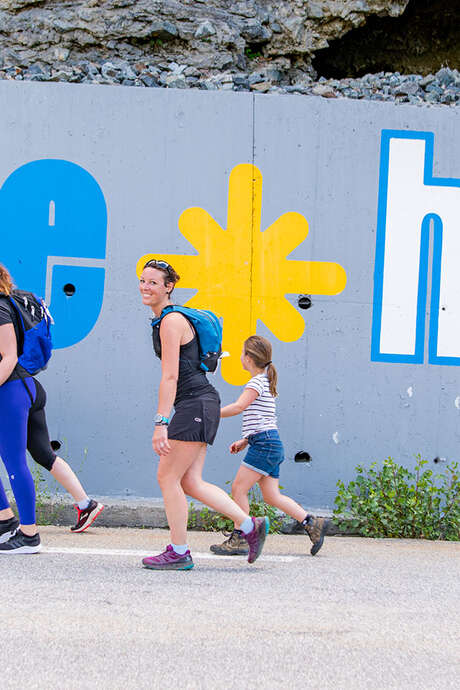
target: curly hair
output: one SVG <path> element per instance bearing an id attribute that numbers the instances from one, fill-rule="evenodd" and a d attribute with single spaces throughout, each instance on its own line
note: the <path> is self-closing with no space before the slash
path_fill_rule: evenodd
<path id="1" fill-rule="evenodd" d="M 13 286 L 13 282 L 11 276 L 8 271 L 4 266 L 0 264 L 0 292 L 7 295 L 11 293 Z"/>

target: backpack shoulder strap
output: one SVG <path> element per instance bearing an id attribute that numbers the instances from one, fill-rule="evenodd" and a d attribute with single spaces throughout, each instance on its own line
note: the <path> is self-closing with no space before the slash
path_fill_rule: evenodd
<path id="1" fill-rule="evenodd" d="M 24 346 L 25 334 L 25 326 L 22 313 L 18 305 L 14 299 L 11 294 L 9 295 L 5 295 L 10 305 L 12 306 L 17 318 L 19 329 L 19 339 L 17 343 L 18 355 L 22 354 Z"/>
<path id="2" fill-rule="evenodd" d="M 25 332 L 25 326 L 22 313 L 20 308 L 19 306 L 11 294 L 6 297 L 9 301 L 18 317 L 23 332 Z"/>

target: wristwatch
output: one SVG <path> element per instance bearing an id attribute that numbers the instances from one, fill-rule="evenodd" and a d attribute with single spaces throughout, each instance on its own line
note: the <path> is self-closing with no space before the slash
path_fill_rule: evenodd
<path id="1" fill-rule="evenodd" d="M 163 416 L 160 414 L 156 414 L 154 419 L 155 425 L 166 425 L 166 427 L 169 423 L 169 419 L 168 418 Z"/>

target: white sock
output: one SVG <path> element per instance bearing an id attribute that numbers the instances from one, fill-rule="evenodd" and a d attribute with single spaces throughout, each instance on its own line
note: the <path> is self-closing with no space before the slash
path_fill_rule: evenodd
<path id="1" fill-rule="evenodd" d="M 89 507 L 90 501 L 90 500 L 87 496 L 87 498 L 80 501 L 77 504 L 80 510 L 84 510 Z"/>
<path id="2" fill-rule="evenodd" d="M 250 533 L 253 529 L 253 523 L 251 517 L 248 516 L 241 524 L 238 528 L 241 531 L 246 535 Z"/>
<path id="3" fill-rule="evenodd" d="M 171 545 L 174 551 L 179 555 L 185 555 L 188 549 L 188 545 L 187 544 L 181 545 L 177 545 L 173 543 L 171 543 Z"/>

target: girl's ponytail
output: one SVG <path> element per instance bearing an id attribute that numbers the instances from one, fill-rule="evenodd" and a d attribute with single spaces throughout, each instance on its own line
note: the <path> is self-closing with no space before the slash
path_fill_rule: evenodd
<path id="1" fill-rule="evenodd" d="M 269 382 L 269 386 L 270 392 L 273 397 L 276 397 L 278 394 L 276 386 L 278 377 L 276 368 L 270 360 L 267 367 L 267 375 Z"/>
<path id="2" fill-rule="evenodd" d="M 250 336 L 244 343 L 244 351 L 246 355 L 250 356 L 256 366 L 261 369 L 266 369 L 267 376 L 269 381 L 269 387 L 271 395 L 275 397 L 278 395 L 276 387 L 278 377 L 276 369 L 271 360 L 272 352 L 272 347 L 269 341 L 265 338 L 261 336 L 256 335 L 254 336 Z"/>

